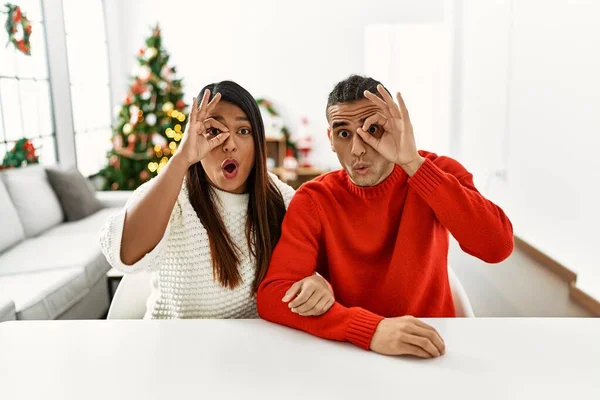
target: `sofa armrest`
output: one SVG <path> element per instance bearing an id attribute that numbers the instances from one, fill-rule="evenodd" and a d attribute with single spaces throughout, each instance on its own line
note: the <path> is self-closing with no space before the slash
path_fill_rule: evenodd
<path id="1" fill-rule="evenodd" d="M 127 201 L 130 197 L 134 191 L 96 191 L 96 197 L 101 203 L 104 208 L 120 208 L 124 207 Z"/>
<path id="2" fill-rule="evenodd" d="M 0 322 L 16 320 L 16 311 L 14 302 L 11 300 L 4 299 L 0 299 Z"/>

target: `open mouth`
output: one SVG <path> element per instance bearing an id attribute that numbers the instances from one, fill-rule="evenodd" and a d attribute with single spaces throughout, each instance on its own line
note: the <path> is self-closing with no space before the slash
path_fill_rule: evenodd
<path id="1" fill-rule="evenodd" d="M 364 164 L 358 164 L 352 167 L 358 174 L 366 174 L 369 170 L 369 166 Z"/>
<path id="2" fill-rule="evenodd" d="M 237 174 L 239 168 L 239 164 L 236 160 L 232 159 L 226 159 L 222 164 L 221 166 L 223 174 L 224 175 L 226 179 L 234 179 Z"/>

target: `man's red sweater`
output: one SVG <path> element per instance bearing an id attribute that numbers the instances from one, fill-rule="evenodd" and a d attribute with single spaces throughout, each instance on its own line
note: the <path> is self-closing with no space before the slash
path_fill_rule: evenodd
<path id="1" fill-rule="evenodd" d="M 324 338 L 351 342 L 367 351 L 378 324 L 383 318 L 410 315 L 417 317 L 455 317 L 455 312 L 448 278 L 447 261 L 450 231 L 464 251 L 489 263 L 498 263 L 510 255 L 514 245 L 512 225 L 503 211 L 480 194 L 473 185 L 472 176 L 455 160 L 425 152 L 419 153 L 427 159 L 411 178 L 399 166 L 381 183 L 372 187 L 360 187 L 353 184 L 344 170 L 329 173 L 303 185 L 295 194 L 283 222 L 281 238 L 273 254 L 267 275 L 259 288 L 257 298 L 259 315 L 264 319 L 305 331 Z M 305 317 L 294 314 L 282 300 L 287 290 L 297 281 L 311 275 L 316 271 L 328 279 L 334 291 L 336 302 L 328 312 L 318 317 Z"/>

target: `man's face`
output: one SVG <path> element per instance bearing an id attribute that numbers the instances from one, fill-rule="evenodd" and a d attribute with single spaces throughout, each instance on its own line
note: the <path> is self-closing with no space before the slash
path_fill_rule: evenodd
<path id="1" fill-rule="evenodd" d="M 378 107 L 367 99 L 361 99 L 351 103 L 336 104 L 328 108 L 327 112 L 329 124 L 328 135 L 333 150 L 336 154 L 342 166 L 347 172 L 353 183 L 359 186 L 373 186 L 379 184 L 389 176 L 394 168 L 394 164 L 388 161 L 362 140 L 357 131 L 368 117 L 379 111 Z M 384 133 L 381 126 L 373 125 L 366 130 L 378 138 Z"/>

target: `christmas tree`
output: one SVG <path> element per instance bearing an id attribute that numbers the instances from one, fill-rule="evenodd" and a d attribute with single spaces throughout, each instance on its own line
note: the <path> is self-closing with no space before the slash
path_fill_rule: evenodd
<path id="1" fill-rule="evenodd" d="M 141 48 L 137 57 L 138 64 L 131 79 L 131 83 L 117 117 L 112 139 L 113 147 L 108 154 L 108 165 L 99 173 L 104 179 L 104 190 L 133 190 L 159 173 L 173 154 L 177 151 L 177 147 L 182 138 L 187 118 L 185 112 L 187 105 L 183 102 L 182 79 L 175 79 L 176 68 L 168 66 L 169 56 L 162 46 L 161 32 L 158 25 L 153 30 L 152 34 L 146 41 L 146 46 Z"/>

